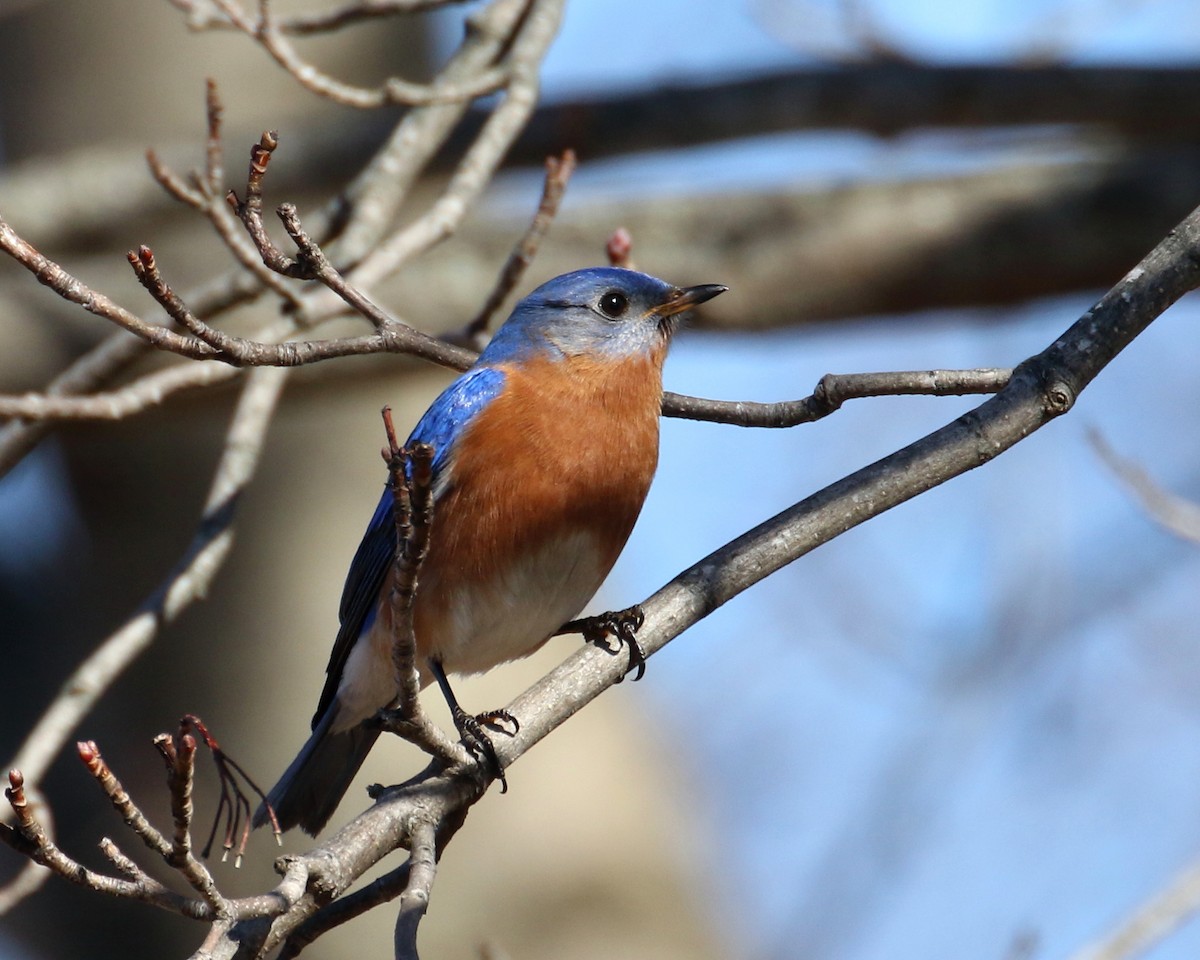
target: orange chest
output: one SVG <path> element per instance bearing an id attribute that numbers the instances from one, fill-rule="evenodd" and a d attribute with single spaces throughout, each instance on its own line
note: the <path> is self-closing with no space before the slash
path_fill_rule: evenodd
<path id="1" fill-rule="evenodd" d="M 617 364 L 578 360 L 541 361 L 507 368 L 505 390 L 469 425 L 456 448 L 445 506 L 447 514 L 473 517 L 476 526 L 474 539 L 486 531 L 494 549 L 534 548 L 569 530 L 593 531 L 613 561 L 630 532 L 647 493 L 657 465 L 661 383 L 661 358 L 653 356 Z"/>

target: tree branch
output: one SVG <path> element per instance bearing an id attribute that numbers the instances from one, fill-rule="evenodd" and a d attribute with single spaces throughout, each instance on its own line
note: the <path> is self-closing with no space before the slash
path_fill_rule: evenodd
<path id="1" fill-rule="evenodd" d="M 786 428 L 822 419 L 838 410 L 846 400 L 889 395 L 922 395 L 941 396 L 995 393 L 1007 385 L 1013 372 L 1009 369 L 986 368 L 967 370 L 939 370 L 830 375 L 823 376 L 811 396 L 798 400 L 775 403 L 711 400 L 668 392 L 664 394 L 662 411 L 664 416 L 750 427 Z"/>
<path id="2" fill-rule="evenodd" d="M 1163 489 L 1148 473 L 1135 462 L 1117 454 L 1099 431 L 1091 430 L 1088 437 L 1096 452 L 1125 488 L 1134 496 L 1150 519 L 1171 534 L 1194 544 L 1200 544 L 1200 505 Z"/>
<path id="3" fill-rule="evenodd" d="M 437 857 L 435 847 L 435 825 L 428 822 L 418 822 L 409 831 L 410 851 L 408 881 L 401 896 L 394 937 L 394 953 L 396 960 L 419 960 L 416 941 L 418 926 L 427 911 L 437 867 Z"/>
<path id="4" fill-rule="evenodd" d="M 1193 863 L 1183 870 L 1166 885 L 1141 904 L 1113 930 L 1104 937 L 1072 954 L 1069 960 L 1129 960 L 1142 955 L 1200 912 L 1200 863 Z"/>

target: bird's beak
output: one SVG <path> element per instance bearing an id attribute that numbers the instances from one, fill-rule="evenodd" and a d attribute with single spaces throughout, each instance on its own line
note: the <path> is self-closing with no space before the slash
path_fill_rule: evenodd
<path id="1" fill-rule="evenodd" d="M 727 291 L 729 287 L 719 284 L 704 284 L 676 290 L 668 300 L 658 308 L 656 312 L 660 318 L 670 317 L 703 303 Z"/>

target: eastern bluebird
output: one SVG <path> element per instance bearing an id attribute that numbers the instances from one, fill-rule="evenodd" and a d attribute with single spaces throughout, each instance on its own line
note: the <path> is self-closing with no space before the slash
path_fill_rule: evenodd
<path id="1" fill-rule="evenodd" d="M 433 402 L 408 439 L 433 445 L 435 516 L 412 612 L 421 688 L 437 678 L 453 709 L 457 707 L 445 678 L 447 673 L 475 673 L 534 652 L 588 603 L 614 564 L 639 515 L 657 465 L 663 361 L 681 313 L 727 290 L 714 284 L 680 288 L 644 274 L 617 268 L 591 268 L 556 277 L 519 302 L 477 361 Z M 314 835 L 329 819 L 378 736 L 379 727 L 364 723 L 397 700 L 393 669 L 390 595 L 396 539 L 392 492 L 386 489 L 349 569 L 339 609 L 340 624 L 309 740 L 267 797 L 283 830 L 297 825 Z M 265 807 L 258 808 L 255 824 L 266 821 Z"/>

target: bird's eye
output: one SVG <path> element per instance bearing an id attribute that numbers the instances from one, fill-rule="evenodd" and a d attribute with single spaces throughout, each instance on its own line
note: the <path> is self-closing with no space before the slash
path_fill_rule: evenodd
<path id="1" fill-rule="evenodd" d="M 599 301 L 599 309 L 604 315 L 612 319 L 616 319 L 622 316 L 627 310 L 629 306 L 628 298 L 623 293 L 613 290 L 602 295 Z"/>

